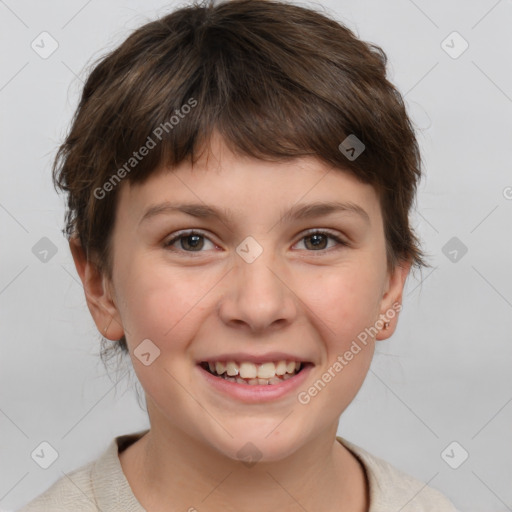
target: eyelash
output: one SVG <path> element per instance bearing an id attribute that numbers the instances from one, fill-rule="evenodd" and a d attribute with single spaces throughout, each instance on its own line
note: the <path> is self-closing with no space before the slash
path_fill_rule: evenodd
<path id="1" fill-rule="evenodd" d="M 197 255 L 205 251 L 191 251 L 171 249 L 171 246 L 176 242 L 183 238 L 194 235 L 200 236 L 209 240 L 213 243 L 206 235 L 199 231 L 190 230 L 180 232 L 170 240 L 164 242 L 164 248 L 170 249 L 174 252 L 180 252 L 188 254 Z M 299 242 L 306 238 L 319 234 L 320 235 L 325 235 L 329 238 L 337 242 L 338 246 L 334 248 L 335 250 L 344 247 L 348 247 L 349 245 L 346 241 L 329 231 L 321 230 L 312 230 L 304 234 L 299 240 Z M 330 249 L 308 250 L 306 249 L 307 252 L 324 254 L 328 251 L 334 250 L 331 247 Z"/>

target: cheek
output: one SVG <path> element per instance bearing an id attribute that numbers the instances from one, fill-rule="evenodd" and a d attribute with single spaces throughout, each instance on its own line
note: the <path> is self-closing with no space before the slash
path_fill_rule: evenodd
<path id="1" fill-rule="evenodd" d="M 191 279 L 175 271 L 171 273 L 162 268 L 153 267 L 144 272 L 144 276 L 131 272 L 123 287 L 124 307 L 122 313 L 122 320 L 128 331 L 126 337 L 134 369 L 146 393 L 161 404 L 178 400 L 181 387 L 176 385 L 176 379 L 183 383 L 189 378 L 186 361 L 190 342 L 195 336 L 202 322 L 199 316 L 202 311 L 200 301 L 211 287 L 206 279 Z M 151 364 L 147 366 L 138 361 L 136 350 L 140 343 L 147 339 L 154 343 L 160 352 Z"/>
<path id="2" fill-rule="evenodd" d="M 121 312 L 122 320 L 128 331 L 127 342 L 134 347 L 145 338 L 151 339 L 163 351 L 175 351 L 180 348 L 180 340 L 190 340 L 200 325 L 198 317 L 202 312 L 201 302 L 213 285 L 212 276 L 188 273 L 155 265 L 145 265 L 145 272 L 137 272 L 134 268 L 127 271 L 122 290 L 123 302 L 124 306 Z"/>
<path id="3" fill-rule="evenodd" d="M 312 415 L 327 416 L 332 419 L 339 416 L 353 400 L 365 379 L 374 354 L 374 343 L 369 328 L 373 326 L 378 316 L 381 288 L 378 274 L 364 270 L 372 267 L 363 265 L 354 265 L 337 271 L 324 274 L 321 278 L 316 280 L 318 287 L 304 286 L 303 292 L 304 302 L 312 313 L 310 317 L 322 339 L 322 366 L 312 387 L 302 390 L 301 400 L 307 400 Z"/>
<path id="4" fill-rule="evenodd" d="M 340 344 L 340 348 L 359 334 L 362 330 L 374 324 L 378 317 L 381 294 L 381 286 L 378 273 L 372 270 L 372 265 L 366 265 L 363 261 L 338 269 L 332 269 L 313 281 L 309 279 L 303 283 L 301 297 L 318 319 L 317 323 L 331 343 Z"/>

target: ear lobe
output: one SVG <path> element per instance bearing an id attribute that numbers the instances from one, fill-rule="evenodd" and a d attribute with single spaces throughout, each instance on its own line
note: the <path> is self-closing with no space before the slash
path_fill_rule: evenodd
<path id="1" fill-rule="evenodd" d="M 404 286 L 411 267 L 411 261 L 404 261 L 395 265 L 393 269 L 388 275 L 388 284 L 385 292 L 382 298 L 381 305 L 380 316 L 382 327 L 376 335 L 376 340 L 383 340 L 389 338 L 394 332 L 396 328 L 398 320 L 398 314 L 401 308 Z"/>
<path id="2" fill-rule="evenodd" d="M 81 280 L 85 294 L 88 307 L 95 323 L 102 336 L 113 341 L 118 340 L 124 335 L 124 331 L 118 310 L 112 296 L 108 280 L 92 261 L 88 260 L 84 250 L 78 238 L 72 238 L 69 242 L 71 252 L 77 272 Z"/>

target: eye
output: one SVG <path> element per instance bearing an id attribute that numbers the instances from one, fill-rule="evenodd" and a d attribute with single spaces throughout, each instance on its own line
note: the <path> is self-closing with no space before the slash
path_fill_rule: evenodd
<path id="1" fill-rule="evenodd" d="M 179 233 L 171 239 L 165 242 L 164 245 L 165 248 L 171 248 L 176 242 L 181 241 L 180 245 L 182 251 L 187 252 L 204 252 L 200 250 L 205 247 L 205 240 L 209 241 L 212 246 L 216 248 L 216 245 L 204 235 L 202 233 L 194 231 L 188 231 Z M 173 249 L 175 251 L 179 253 L 180 249 Z"/>
<path id="2" fill-rule="evenodd" d="M 205 252 L 201 250 L 205 247 L 205 241 L 209 242 L 213 248 L 218 247 L 210 239 L 200 232 L 194 231 L 181 231 L 170 239 L 164 242 L 164 248 L 170 248 L 175 252 L 184 252 L 195 253 Z M 306 241 L 305 245 L 307 252 L 321 252 L 327 250 L 328 239 L 330 239 L 336 242 L 335 246 L 348 246 L 347 242 L 331 232 L 319 230 L 312 230 L 302 237 L 299 242 Z M 172 248 L 179 242 L 179 248 Z"/>
<path id="3" fill-rule="evenodd" d="M 336 235 L 332 233 L 327 231 L 318 230 L 314 230 L 307 233 L 300 241 L 306 241 L 310 240 L 312 242 L 310 244 L 306 243 L 305 245 L 308 250 L 311 246 L 313 251 L 319 252 L 322 251 L 327 250 L 326 244 L 328 239 L 334 240 L 339 246 L 348 246 L 348 243 Z"/>

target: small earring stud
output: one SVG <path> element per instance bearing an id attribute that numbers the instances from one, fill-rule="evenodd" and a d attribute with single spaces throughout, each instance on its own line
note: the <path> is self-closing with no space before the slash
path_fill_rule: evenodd
<path id="1" fill-rule="evenodd" d="M 390 324 L 390 322 L 385 322 L 384 325 L 384 330 L 388 329 Z"/>

